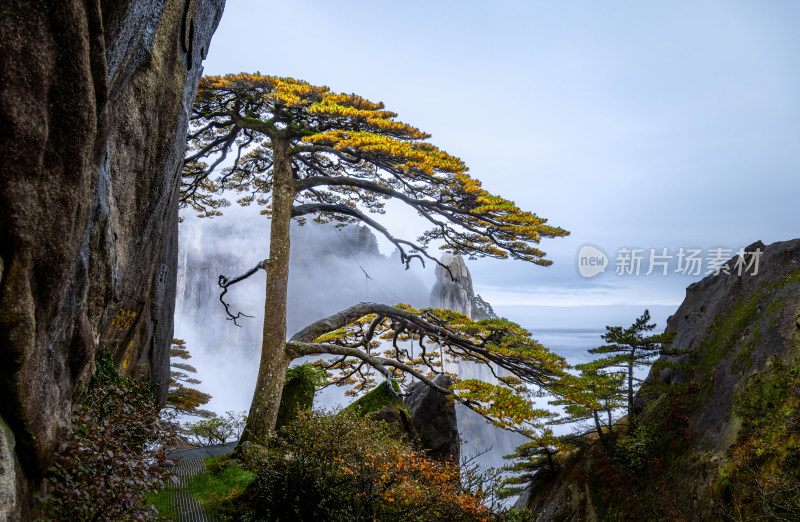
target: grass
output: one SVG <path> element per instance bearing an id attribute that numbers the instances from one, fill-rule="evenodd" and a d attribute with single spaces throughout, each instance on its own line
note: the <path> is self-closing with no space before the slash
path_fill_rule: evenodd
<path id="1" fill-rule="evenodd" d="M 172 501 L 172 490 L 161 490 L 157 492 L 151 492 L 145 495 L 146 501 L 149 504 L 153 505 L 162 516 L 167 516 L 173 514 Z"/>
<path id="2" fill-rule="evenodd" d="M 235 465 L 224 465 L 229 456 L 216 456 L 204 460 L 207 471 L 190 478 L 185 490 L 203 506 L 212 510 L 224 500 L 239 495 L 254 478 L 255 474 Z M 176 516 L 172 504 L 172 489 L 167 489 L 146 495 L 146 500 L 156 508 L 160 514 L 168 519 L 172 519 Z"/>
<path id="3" fill-rule="evenodd" d="M 242 492 L 248 484 L 255 479 L 255 474 L 236 465 L 224 465 L 229 456 L 219 456 L 206 459 L 205 463 L 208 471 L 190 478 L 186 490 L 205 507 L 215 505 L 228 498 L 236 496 Z"/>

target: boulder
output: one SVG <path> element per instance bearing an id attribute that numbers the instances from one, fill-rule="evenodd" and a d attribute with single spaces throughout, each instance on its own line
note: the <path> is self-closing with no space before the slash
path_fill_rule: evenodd
<path id="1" fill-rule="evenodd" d="M 56 443 L 70 430 L 70 410 L 94 372 L 94 358 L 101 343 L 110 347 L 123 373 L 147 375 L 160 399 L 166 398 L 177 258 L 177 197 L 189 110 L 202 72 L 201 63 L 222 12 L 224 0 L 67 0 L 33 3 L 22 0 L 0 2 L 0 125 L 4 132 L 0 145 L 0 252 L 0 425 L 0 481 L 16 484 L 14 501 L 0 501 L 0 519 L 26 518 L 30 498 L 44 470 L 50 465 Z"/>
<path id="2" fill-rule="evenodd" d="M 430 456 L 439 460 L 451 459 L 456 463 L 460 463 L 460 441 L 455 406 L 451 397 L 446 396 L 421 382 L 417 382 L 409 387 L 404 403 L 408 407 L 413 425 L 423 446 Z M 452 384 L 452 380 L 447 374 L 438 374 L 432 379 L 434 383 L 443 388 L 449 388 Z"/>
<path id="3" fill-rule="evenodd" d="M 315 371 L 310 365 L 302 365 L 288 369 L 284 384 L 275 429 L 278 430 L 294 421 L 301 411 L 311 409 L 313 406 L 316 386 L 317 385 Z"/>
<path id="4" fill-rule="evenodd" d="M 383 381 L 369 392 L 349 405 L 344 411 L 350 411 L 362 416 L 370 415 L 379 420 L 386 422 L 395 428 L 399 434 L 412 439 L 417 437 L 408 407 L 402 402 L 389 390 L 387 382 Z M 394 387 L 398 388 L 396 382 Z"/>

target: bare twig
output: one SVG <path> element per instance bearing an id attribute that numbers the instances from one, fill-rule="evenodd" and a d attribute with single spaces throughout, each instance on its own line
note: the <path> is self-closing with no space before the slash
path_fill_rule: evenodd
<path id="1" fill-rule="evenodd" d="M 230 305 L 224 300 L 224 296 L 227 292 L 229 287 L 249 277 L 255 273 L 260 269 L 267 270 L 269 259 L 265 259 L 257 264 L 246 272 L 238 276 L 231 278 L 221 275 L 218 277 L 218 284 L 222 291 L 219 297 L 220 302 L 222 303 L 228 316 L 227 319 L 232 321 L 237 326 L 241 326 L 237 321 L 242 317 L 252 318 L 252 316 L 237 311 L 236 315 L 231 314 Z"/>

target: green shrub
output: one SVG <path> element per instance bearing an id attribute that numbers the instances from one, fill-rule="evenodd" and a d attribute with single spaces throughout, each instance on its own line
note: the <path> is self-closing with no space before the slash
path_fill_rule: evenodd
<path id="1" fill-rule="evenodd" d="M 394 438 L 386 424 L 345 411 L 335 414 L 307 411 L 298 414 L 297 420 L 271 438 L 268 447 L 247 445 L 241 454 L 245 462 L 256 473 L 256 477 L 243 494 L 227 503 L 222 513 L 240 520 L 354 521 L 361 520 L 440 520 L 461 521 L 486 519 L 492 515 L 477 492 L 465 490 L 459 478 L 459 469 L 455 464 L 432 461 L 408 442 Z"/>
<path id="2" fill-rule="evenodd" d="M 73 434 L 59 446 L 55 462 L 46 475 L 46 494 L 38 497 L 37 514 L 42 520 L 110 520 L 125 521 L 157 518 L 158 514 L 145 500 L 145 492 L 163 488 L 171 475 L 163 464 L 167 464 L 164 448 L 176 441 L 175 425 L 160 415 L 160 406 L 155 400 L 146 382 L 121 376 L 116 369 L 106 349 L 97 362 L 95 378 L 85 398 L 73 411 Z"/>
<path id="3" fill-rule="evenodd" d="M 619 438 L 616 443 L 614 458 L 624 465 L 632 472 L 638 472 L 643 470 L 647 465 L 650 458 L 650 453 L 653 446 L 654 438 L 652 427 L 642 424 L 636 426 L 633 431 Z"/>
<path id="4" fill-rule="evenodd" d="M 272 448 L 265 450 L 254 448 L 245 453 L 245 459 L 258 475 L 246 494 L 249 511 L 259 519 L 276 520 L 352 520 L 359 509 L 355 498 L 345 486 L 348 479 L 342 472 L 344 459 L 350 456 L 364 456 L 367 445 L 399 447 L 400 443 L 389 437 L 382 425 L 344 412 L 336 416 L 307 412 L 300 412 L 295 422 L 283 427 L 279 436 L 271 439 Z"/>

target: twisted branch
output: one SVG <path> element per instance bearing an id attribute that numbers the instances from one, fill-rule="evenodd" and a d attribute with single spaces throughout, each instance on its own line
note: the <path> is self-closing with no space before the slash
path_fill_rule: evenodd
<path id="1" fill-rule="evenodd" d="M 230 306 L 224 299 L 229 287 L 249 277 L 255 273 L 260 269 L 267 271 L 269 259 L 266 259 L 260 262 L 243 274 L 232 278 L 229 278 L 223 275 L 219 275 L 218 281 L 218 285 L 222 290 L 219 299 L 225 309 L 227 316 L 226 320 L 231 320 L 238 327 L 242 326 L 237 322 L 240 318 L 245 317 L 252 318 L 253 316 L 238 312 L 234 315 L 231 313 Z"/>

